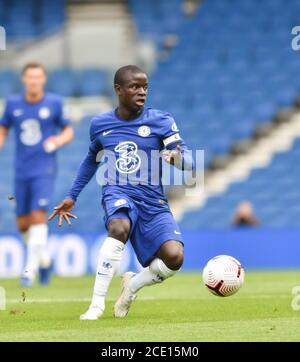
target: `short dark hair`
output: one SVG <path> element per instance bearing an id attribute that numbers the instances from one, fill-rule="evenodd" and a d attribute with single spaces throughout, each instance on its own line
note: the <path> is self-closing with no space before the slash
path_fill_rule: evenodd
<path id="1" fill-rule="evenodd" d="M 117 84 L 122 85 L 124 82 L 125 74 L 128 72 L 130 72 L 134 74 L 139 73 L 143 73 L 147 74 L 141 68 L 135 65 L 127 65 L 122 67 L 117 70 L 114 76 L 114 82 L 115 86 Z"/>
<path id="2" fill-rule="evenodd" d="M 28 69 L 33 69 L 38 68 L 43 70 L 45 74 L 47 74 L 45 66 L 43 64 L 36 62 L 31 62 L 27 63 L 23 68 L 22 70 L 22 74 L 23 76 Z"/>

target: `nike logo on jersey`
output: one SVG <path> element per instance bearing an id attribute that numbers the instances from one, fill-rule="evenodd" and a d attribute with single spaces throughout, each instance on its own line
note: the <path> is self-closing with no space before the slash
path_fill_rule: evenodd
<path id="1" fill-rule="evenodd" d="M 103 134 L 103 136 L 105 136 L 111 133 L 112 132 L 114 131 L 112 130 L 108 130 L 110 131 L 105 131 L 101 134 Z"/>
<path id="2" fill-rule="evenodd" d="M 174 230 L 174 233 L 178 235 L 182 233 L 181 232 Z"/>

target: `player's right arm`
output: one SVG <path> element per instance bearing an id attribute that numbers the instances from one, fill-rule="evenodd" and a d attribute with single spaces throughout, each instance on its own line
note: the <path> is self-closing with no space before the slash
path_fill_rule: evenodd
<path id="1" fill-rule="evenodd" d="M 7 101 L 3 115 L 0 120 L 0 151 L 3 146 L 6 138 L 8 134 L 8 131 L 12 124 L 12 121 L 10 116 L 9 107 L 9 102 Z"/>
<path id="2" fill-rule="evenodd" d="M 48 219 L 50 221 L 56 216 L 58 216 L 58 225 L 61 226 L 64 219 L 70 226 L 71 223 L 70 218 L 77 218 L 76 216 L 70 213 L 74 206 L 80 193 L 88 183 L 97 171 L 99 164 L 98 153 L 103 149 L 101 144 L 97 138 L 97 133 L 94 126 L 93 121 L 90 130 L 90 134 L 91 142 L 87 156 L 83 160 L 80 165 L 76 176 L 71 188 L 68 193 L 66 197 L 60 204 L 56 206 L 51 214 Z"/>

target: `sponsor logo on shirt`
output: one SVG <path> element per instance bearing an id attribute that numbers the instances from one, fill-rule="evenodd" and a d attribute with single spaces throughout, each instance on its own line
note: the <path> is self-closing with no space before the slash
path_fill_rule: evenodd
<path id="1" fill-rule="evenodd" d="M 119 153 L 119 157 L 116 162 L 116 167 L 119 172 L 125 174 L 129 174 L 137 171 L 140 167 L 141 163 L 141 159 L 139 155 L 137 154 L 138 148 L 135 142 L 130 141 L 126 141 L 118 144 L 115 148 L 115 152 Z"/>

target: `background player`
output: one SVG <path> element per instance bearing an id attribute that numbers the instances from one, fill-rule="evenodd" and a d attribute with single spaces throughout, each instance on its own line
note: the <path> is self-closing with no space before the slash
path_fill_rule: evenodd
<path id="1" fill-rule="evenodd" d="M 3 145 L 9 129 L 13 127 L 15 131 L 16 152 L 15 159 L 15 189 L 17 225 L 27 246 L 27 262 L 21 280 L 22 286 L 30 286 L 34 282 L 36 274 L 40 271 L 40 284 L 48 284 L 51 262 L 47 249 L 47 237 L 48 233 L 47 218 L 47 212 L 52 196 L 56 171 L 56 162 L 55 151 L 73 139 L 73 130 L 63 113 L 63 104 L 60 97 L 52 94 L 44 93 L 44 87 L 47 79 L 45 68 L 40 63 L 28 63 L 22 71 L 22 81 L 25 89 L 24 94 L 8 97 L 4 113 L 0 123 L 0 150 Z M 61 131 L 57 135 L 57 130 Z"/>
<path id="2" fill-rule="evenodd" d="M 92 177 L 98 168 L 97 155 L 99 151 L 104 150 L 115 157 L 108 157 L 108 184 L 102 188 L 103 196 L 102 202 L 106 214 L 105 223 L 108 230 L 108 236 L 101 247 L 92 302 L 87 312 L 80 319 L 96 320 L 101 316 L 105 307 L 104 299 L 113 275 L 118 270 L 124 246 L 129 237 L 140 262 L 145 268 L 138 275 L 131 272 L 125 273 L 123 280 L 123 289 L 120 297 L 115 305 L 114 311 L 115 317 L 125 317 L 138 290 L 145 286 L 161 282 L 175 274 L 180 268 L 183 262 L 183 249 L 182 236 L 170 210 L 161 183 L 161 166 L 159 170 L 159 184 L 151 183 L 154 170 L 152 166 L 152 151 L 167 149 L 164 153 L 165 160 L 183 170 L 182 152 L 186 147 L 180 136 L 174 120 L 168 113 L 144 107 L 148 90 L 147 75 L 137 66 L 124 66 L 115 73 L 114 85 L 119 101 L 118 107 L 114 110 L 100 115 L 92 119 L 90 131 L 91 143 L 88 154 L 81 165 L 76 178 L 67 198 L 50 214 L 49 221 L 57 214 L 60 226 L 64 218 L 70 225 L 70 218 L 76 217 L 70 213 L 79 194 Z M 184 156 L 184 168 L 192 169 L 192 160 L 185 151 Z M 130 174 L 132 181 L 121 185 L 120 179 L 126 180 Z M 146 159 L 141 156 L 141 149 L 147 155 Z M 114 177 L 116 171 L 117 177 L 116 184 Z M 146 169 L 146 175 L 141 173 Z M 139 184 L 132 185 L 138 180 Z M 157 157 L 157 162 L 162 161 Z"/>

